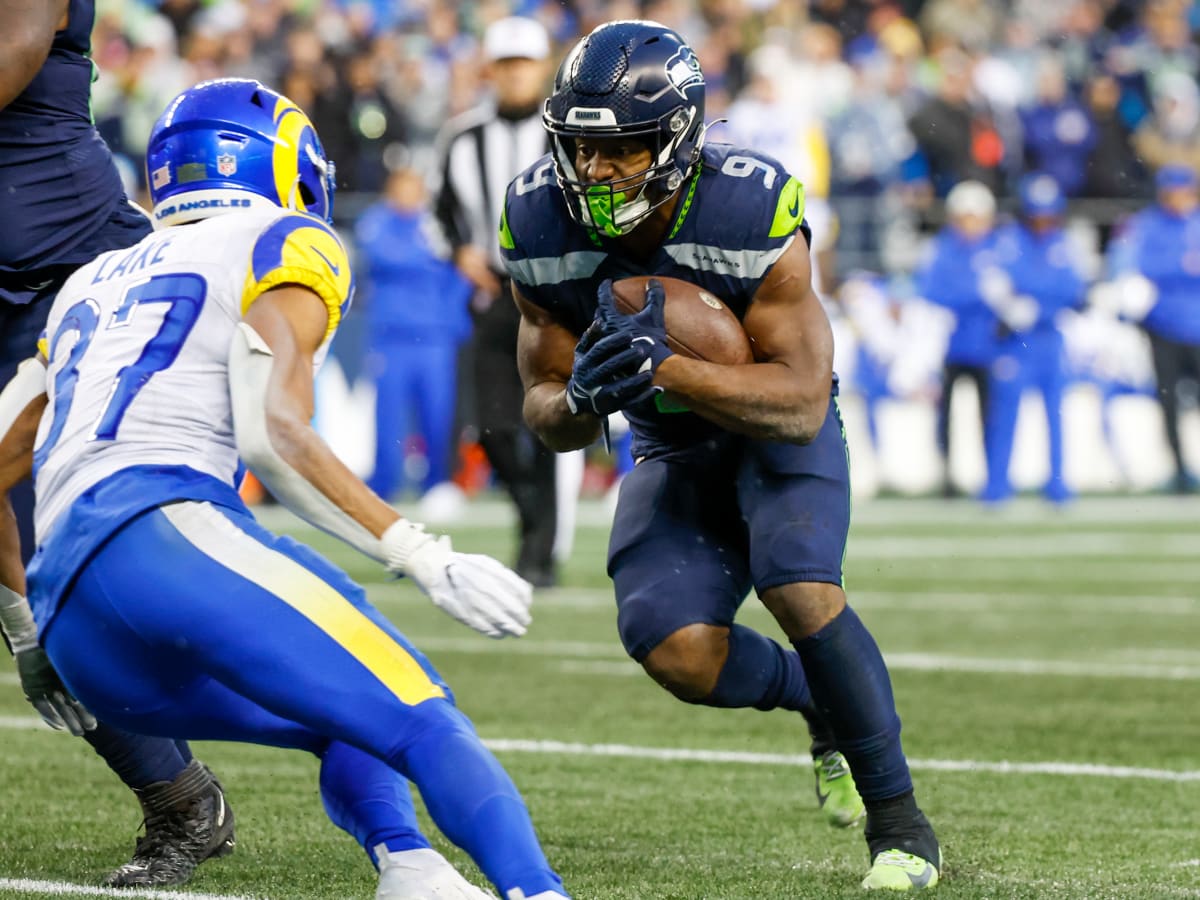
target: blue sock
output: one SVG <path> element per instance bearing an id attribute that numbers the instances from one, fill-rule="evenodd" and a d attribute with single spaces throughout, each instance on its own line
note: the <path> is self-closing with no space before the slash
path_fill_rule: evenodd
<path id="1" fill-rule="evenodd" d="M 96 729 L 85 733 L 84 738 L 127 786 L 133 789 L 143 789 L 155 783 L 173 781 L 186 767 L 190 760 L 182 757 L 174 739 L 137 735 L 119 730 L 101 722 Z"/>
<path id="2" fill-rule="evenodd" d="M 529 897 L 544 891 L 563 892 L 562 881 L 550 867 L 539 844 L 523 800 L 506 772 L 481 742 L 467 718 L 447 701 L 429 700 L 412 709 L 411 736 L 395 757 L 396 766 L 418 786 L 430 815 L 446 837 L 467 852 L 504 897 L 512 888 L 519 888 Z"/>
<path id="3" fill-rule="evenodd" d="M 754 630 L 736 624 L 731 626 L 728 639 L 728 656 L 712 692 L 699 703 L 709 706 L 731 708 L 751 707 L 761 710 L 783 709 L 802 713 L 809 728 L 814 756 L 833 749 L 835 743 L 832 731 L 814 704 L 798 654 L 794 651 L 786 650 L 777 643 Z"/>
<path id="4" fill-rule="evenodd" d="M 715 707 L 736 708 L 752 707 L 764 711 L 780 708 L 796 711 L 812 706 L 812 700 L 799 657 L 795 652 L 784 650 L 778 643 L 751 629 L 735 624 L 730 627 L 727 658 L 712 692 L 699 703 Z"/>
<path id="5" fill-rule="evenodd" d="M 845 755 L 860 794 L 866 802 L 888 799 L 912 791 L 912 783 L 899 738 L 901 725 L 896 711 L 888 672 L 876 643 L 855 612 L 848 605 L 837 617 L 813 635 L 794 642 L 816 704 L 836 736 L 837 748 Z"/>
<path id="6" fill-rule="evenodd" d="M 194 758 L 189 746 L 185 740 L 180 739 L 176 739 L 175 744 L 178 752 L 185 765 L 189 764 Z"/>
<path id="7" fill-rule="evenodd" d="M 336 741 L 331 743 L 322 756 L 320 775 L 321 798 L 327 814 L 333 823 L 354 837 L 377 866 L 375 848 L 382 842 L 390 852 L 431 847 L 420 830 L 407 780 L 387 764 L 368 754 L 349 745 Z"/>

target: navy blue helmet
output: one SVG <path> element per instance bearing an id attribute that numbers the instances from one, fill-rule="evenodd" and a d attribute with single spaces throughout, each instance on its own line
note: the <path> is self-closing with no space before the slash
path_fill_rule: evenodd
<path id="1" fill-rule="evenodd" d="M 704 79 L 695 53 L 676 32 L 654 21 L 624 20 L 603 24 L 584 37 L 567 55 L 557 73 L 552 96 L 547 99 L 542 120 L 551 137 L 557 177 L 574 219 L 611 237 L 626 233 L 672 197 L 690 175 L 699 159 L 704 135 Z M 633 138 L 647 145 L 652 155 L 651 167 L 630 177 L 592 184 L 581 182 L 575 167 L 576 138 Z"/>

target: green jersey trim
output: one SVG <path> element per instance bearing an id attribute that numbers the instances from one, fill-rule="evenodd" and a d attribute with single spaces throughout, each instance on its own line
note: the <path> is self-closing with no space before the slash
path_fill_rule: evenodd
<path id="1" fill-rule="evenodd" d="M 775 238 L 784 237 L 794 234 L 803 221 L 805 209 L 805 191 L 800 181 L 794 177 L 790 177 L 780 194 L 769 233 L 769 237 Z"/>

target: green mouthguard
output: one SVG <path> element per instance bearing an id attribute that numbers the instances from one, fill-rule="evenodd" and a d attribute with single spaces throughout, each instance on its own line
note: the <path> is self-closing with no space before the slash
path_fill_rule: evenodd
<path id="1" fill-rule="evenodd" d="M 626 200 L 625 192 L 610 190 L 607 186 L 596 185 L 588 188 L 585 194 L 586 203 L 593 222 L 606 236 L 613 237 L 619 236 L 624 233 L 622 228 L 615 223 L 615 213 Z"/>

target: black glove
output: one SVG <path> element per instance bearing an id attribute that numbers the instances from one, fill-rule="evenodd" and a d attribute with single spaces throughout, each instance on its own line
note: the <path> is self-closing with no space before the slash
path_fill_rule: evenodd
<path id="1" fill-rule="evenodd" d="M 639 350 L 631 347 L 627 336 L 620 334 L 606 334 L 602 322 L 597 321 L 585 331 L 576 347 L 572 374 L 566 385 L 566 401 L 572 413 L 587 412 L 602 418 L 643 401 L 658 391 L 652 385 L 653 373 L 642 369 L 645 357 Z"/>
<path id="2" fill-rule="evenodd" d="M 626 315 L 616 309 L 611 280 L 604 280 L 598 291 L 598 318 L 606 335 L 619 335 L 624 337 L 628 347 L 641 358 L 640 371 L 647 371 L 653 376 L 661 362 L 673 354 L 667 343 L 664 312 L 666 295 L 662 284 L 658 279 L 650 278 L 645 287 L 643 308 L 638 312 Z"/>

